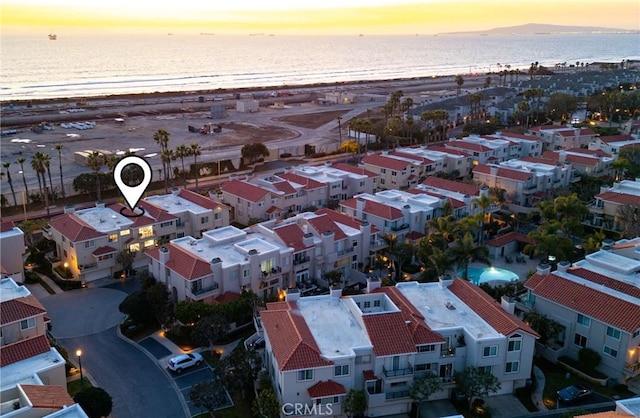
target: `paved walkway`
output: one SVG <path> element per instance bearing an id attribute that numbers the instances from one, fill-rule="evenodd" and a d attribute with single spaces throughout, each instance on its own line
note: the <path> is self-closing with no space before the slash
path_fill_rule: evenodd
<path id="1" fill-rule="evenodd" d="M 532 393 L 531 397 L 534 404 L 538 409 L 539 411 L 543 411 L 548 410 L 543 401 L 543 392 L 546 382 L 545 376 L 541 369 L 534 365 L 533 368 L 535 379 L 535 387 Z"/>
<path id="2" fill-rule="evenodd" d="M 40 300 L 47 297 L 52 295 L 39 283 L 35 283 L 33 284 L 27 284 L 26 286 L 29 290 L 36 298 Z M 34 271 L 55 293 L 55 294 L 59 294 L 64 292 L 52 279 L 45 275 Z"/>

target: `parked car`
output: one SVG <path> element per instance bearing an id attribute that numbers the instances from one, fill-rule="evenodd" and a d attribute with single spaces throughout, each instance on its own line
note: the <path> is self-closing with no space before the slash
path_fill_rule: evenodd
<path id="1" fill-rule="evenodd" d="M 204 358 L 198 353 L 190 353 L 188 354 L 182 354 L 174 357 L 169 360 L 168 365 L 168 369 L 177 373 L 181 373 L 185 369 L 193 366 L 197 366 L 201 364 Z"/>
<path id="2" fill-rule="evenodd" d="M 562 403 L 576 403 L 589 398 L 594 394 L 591 389 L 585 385 L 577 384 L 566 387 L 562 389 L 557 392 L 557 396 L 558 400 Z"/>

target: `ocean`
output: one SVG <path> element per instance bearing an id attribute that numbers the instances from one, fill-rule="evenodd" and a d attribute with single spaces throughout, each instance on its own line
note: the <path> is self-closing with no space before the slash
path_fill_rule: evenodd
<path id="1" fill-rule="evenodd" d="M 625 59 L 640 59 L 640 34 L 569 34 L 501 35 L 331 36 L 211 35 L 116 35 L 68 36 L 58 32 L 58 40 L 50 41 L 46 34 L 36 37 L 2 36 L 0 52 L 0 101 L 76 97 L 134 93 L 210 90 L 225 88 L 296 86 L 300 84 L 405 78 L 499 71 L 498 63 L 525 70 L 534 62 L 553 68 L 554 64 L 565 62 L 569 65 L 579 62 L 619 62 Z"/>

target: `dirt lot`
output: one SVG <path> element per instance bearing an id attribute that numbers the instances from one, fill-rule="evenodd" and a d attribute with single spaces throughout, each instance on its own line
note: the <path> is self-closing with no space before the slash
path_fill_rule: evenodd
<path id="1" fill-rule="evenodd" d="M 327 111 L 325 112 L 320 112 L 309 114 L 294 115 L 276 118 L 274 120 L 282 121 L 295 126 L 311 129 L 316 129 L 321 126 L 336 119 L 347 112 L 343 111 Z"/>

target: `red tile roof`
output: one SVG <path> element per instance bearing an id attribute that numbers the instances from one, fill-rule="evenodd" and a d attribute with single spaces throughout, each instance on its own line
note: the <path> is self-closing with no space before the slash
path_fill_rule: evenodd
<path id="1" fill-rule="evenodd" d="M 235 180 L 231 180 L 223 185 L 221 188 L 222 191 L 239 197 L 239 198 L 253 202 L 257 202 L 264 198 L 265 196 L 269 194 L 269 191 L 252 184 L 243 181 Z"/>
<path id="2" fill-rule="evenodd" d="M 574 148 L 566 150 L 569 153 L 575 153 L 591 155 L 595 157 L 611 157 L 612 155 L 605 152 L 599 149 L 595 150 L 591 150 L 583 148 Z"/>
<path id="3" fill-rule="evenodd" d="M 336 241 L 347 238 L 345 234 L 342 230 L 328 215 L 322 215 L 317 217 L 308 219 L 309 223 L 312 227 L 319 235 L 323 235 L 324 232 L 330 231 L 334 233 L 334 241 Z"/>
<path id="4" fill-rule="evenodd" d="M 371 178 L 379 177 L 379 175 L 363 168 L 348 164 L 344 163 L 333 163 L 332 167 L 340 170 L 345 171 L 356 174 L 364 175 Z"/>
<path id="5" fill-rule="evenodd" d="M 264 330 L 271 344 L 272 350 L 281 371 L 298 370 L 329 366 L 333 363 L 323 358 L 319 349 L 303 317 L 297 310 L 297 305 L 293 303 L 281 303 L 279 304 L 268 304 L 267 309 L 260 312 Z"/>
<path id="6" fill-rule="evenodd" d="M 493 328 L 498 332 L 506 336 L 518 331 L 522 331 L 537 337 L 540 337 L 534 330 L 514 315 L 510 314 L 503 309 L 501 305 L 479 287 L 465 280 L 456 277 L 448 289 L 453 293 L 482 318 Z"/>
<path id="7" fill-rule="evenodd" d="M 51 348 L 45 335 L 40 335 L 36 337 L 23 340 L 0 347 L 0 368 L 50 351 Z"/>
<path id="8" fill-rule="evenodd" d="M 580 136 L 580 132 L 578 130 L 578 135 L 576 135 L 576 131 L 573 129 L 565 129 L 561 130 L 557 130 L 556 133 L 563 137 L 567 137 Z"/>
<path id="9" fill-rule="evenodd" d="M 320 188 L 326 187 L 326 185 L 316 180 L 293 173 L 287 172 L 289 173 L 284 173 L 276 175 L 283 179 L 299 184 L 303 186 L 304 190 L 312 190 Z"/>
<path id="10" fill-rule="evenodd" d="M 64 214 L 54 218 L 49 221 L 49 225 L 58 231 L 70 241 L 73 242 L 79 242 L 106 236 L 106 234 L 99 232 L 85 224 L 85 223 L 72 214 Z"/>
<path id="11" fill-rule="evenodd" d="M 609 143 L 620 142 L 629 141 L 633 141 L 635 138 L 631 135 L 626 134 L 624 135 L 618 135 L 604 136 L 600 136 L 599 138 L 602 142 Z"/>
<path id="12" fill-rule="evenodd" d="M 140 217 L 147 216 L 153 218 L 157 222 L 164 222 L 179 219 L 176 215 L 169 214 L 167 211 L 149 203 L 143 200 L 138 202 L 138 206 L 145 210 L 145 215 Z"/>
<path id="13" fill-rule="evenodd" d="M 375 374 L 373 370 L 363 370 L 363 377 L 365 381 L 368 381 L 377 380 L 377 376 Z"/>
<path id="14" fill-rule="evenodd" d="M 463 156 L 467 156 L 469 155 L 465 153 L 456 149 L 448 148 L 443 146 L 435 145 L 431 145 L 433 146 L 428 146 L 427 150 L 440 152 L 445 153 L 452 155 Z"/>
<path id="15" fill-rule="evenodd" d="M 522 182 L 529 180 L 533 175 L 529 172 L 520 171 L 501 167 L 498 167 L 496 176 L 499 177 L 510 179 Z M 475 172 L 491 175 L 491 165 L 480 165 L 476 166 L 473 170 L 474 174 Z"/>
<path id="16" fill-rule="evenodd" d="M 502 131 L 501 136 L 497 136 L 496 138 L 504 139 L 513 138 L 538 142 L 540 139 L 538 136 L 523 134 L 511 132 L 503 132 Z"/>
<path id="17" fill-rule="evenodd" d="M 599 158 L 596 158 L 587 156 L 583 156 L 571 154 L 566 154 L 566 161 L 570 163 L 580 165 L 593 167 L 598 165 L 600 161 Z"/>
<path id="18" fill-rule="evenodd" d="M 231 302 L 238 299 L 241 295 L 238 293 L 230 291 L 228 291 L 215 298 L 215 301 L 222 304 L 223 303 Z"/>
<path id="19" fill-rule="evenodd" d="M 369 215 L 375 216 L 384 219 L 391 220 L 395 220 L 403 218 L 403 214 L 401 210 L 386 204 L 381 203 L 366 199 L 365 200 L 364 208 L 363 212 Z M 344 201 L 339 204 L 353 209 L 357 209 L 357 198 L 353 198 Z"/>
<path id="20" fill-rule="evenodd" d="M 425 235 L 417 231 L 412 231 L 405 235 L 405 239 L 412 241 L 414 241 L 423 238 Z"/>
<path id="21" fill-rule="evenodd" d="M 187 280 L 192 280 L 212 274 L 211 266 L 210 263 L 172 243 L 168 243 L 162 247 L 166 248 L 169 252 L 169 259 L 165 266 L 174 271 Z M 160 248 L 153 248 L 145 252 L 148 256 L 156 260 L 159 260 L 159 256 Z"/>
<path id="22" fill-rule="evenodd" d="M 401 312 L 386 312 L 381 314 L 363 315 L 362 318 L 370 340 L 373 345 L 374 352 L 376 356 L 387 356 L 404 354 L 416 352 L 416 348 L 411 335 L 405 322 Z"/>
<path id="23" fill-rule="evenodd" d="M 514 241 L 520 242 L 533 245 L 536 244 L 534 240 L 523 234 L 515 232 L 508 232 L 506 234 L 492 238 L 492 239 L 486 242 L 486 245 L 494 246 L 498 247 L 503 246 Z"/>
<path id="24" fill-rule="evenodd" d="M 273 184 L 274 188 L 279 191 L 283 192 L 286 195 L 295 194 L 296 192 L 295 188 L 287 181 L 282 181 L 274 183 Z"/>
<path id="25" fill-rule="evenodd" d="M 73 405 L 75 402 L 71 397 L 64 386 L 46 385 L 30 385 L 22 384 L 20 385 L 33 407 L 34 408 L 59 409 L 64 407 Z"/>
<path id="26" fill-rule="evenodd" d="M 432 187 L 440 189 L 452 191 L 463 194 L 473 196 L 478 196 L 480 193 L 480 188 L 473 185 L 451 180 L 441 178 L 432 176 L 426 178 L 422 184 Z"/>
<path id="27" fill-rule="evenodd" d="M 535 274 L 524 284 L 537 297 L 549 300 L 559 305 L 630 333 L 635 332 L 640 326 L 640 306 L 634 303 L 616 297 L 605 291 L 600 291 L 557 275 L 553 273 L 545 275 Z"/>
<path id="28" fill-rule="evenodd" d="M 271 214 L 281 212 L 284 210 L 276 206 L 270 206 L 268 210 L 267 208 L 266 214 Z"/>
<path id="29" fill-rule="evenodd" d="M 14 221 L 4 221 L 0 223 L 0 233 L 9 231 L 13 230 L 14 226 L 15 226 L 13 222 Z"/>
<path id="30" fill-rule="evenodd" d="M 552 166 L 556 166 L 557 164 L 558 158 L 553 159 L 547 157 L 552 157 L 554 156 L 550 156 L 544 155 L 544 158 L 536 157 L 530 157 L 528 156 L 520 158 L 521 161 L 548 165 Z"/>
<path id="31" fill-rule="evenodd" d="M 558 125 L 543 125 L 541 126 L 534 126 L 529 128 L 529 131 L 534 131 L 549 130 L 562 129 L 562 126 Z"/>
<path id="32" fill-rule="evenodd" d="M 118 250 L 110 246 L 102 246 L 93 251 L 92 255 L 96 256 L 118 252 Z"/>
<path id="33" fill-rule="evenodd" d="M 219 202 L 215 201 L 210 198 L 203 196 L 198 193 L 185 189 L 180 189 L 179 196 L 206 209 L 215 210 L 221 206 L 227 206 Z"/>
<path id="34" fill-rule="evenodd" d="M 385 155 L 377 154 L 371 154 L 373 155 L 368 155 L 362 159 L 362 164 L 378 167 L 385 168 L 398 171 L 403 171 L 407 169 L 412 163 Z"/>
<path id="35" fill-rule="evenodd" d="M 620 205 L 629 204 L 636 205 L 640 205 L 640 196 L 639 196 L 611 191 L 607 191 L 594 196 L 604 201 L 609 202 Z"/>
<path id="36" fill-rule="evenodd" d="M 273 230 L 283 243 L 285 245 L 294 249 L 294 253 L 302 251 L 310 247 L 305 246 L 303 241 L 304 233 L 300 226 L 296 223 L 286 225 L 277 227 L 273 229 Z"/>
<path id="37" fill-rule="evenodd" d="M 606 276 L 580 267 L 574 267 L 567 270 L 570 274 L 577 276 L 595 283 L 599 284 L 616 291 L 627 294 L 636 298 L 640 299 L 640 288 L 630 284 Z"/>
<path id="38" fill-rule="evenodd" d="M 481 152 L 486 152 L 493 151 L 492 149 L 483 145 L 475 143 L 467 142 L 463 140 L 455 140 L 444 143 L 444 147 L 451 147 L 463 149 L 472 151 Z"/>
<path id="39" fill-rule="evenodd" d="M 308 388 L 307 391 L 309 395 L 312 399 L 345 395 L 346 393 L 344 386 L 332 380 L 325 381 L 321 381 Z"/>
<path id="40" fill-rule="evenodd" d="M 34 296 L 30 295 L 29 297 L 25 297 L 12 299 L 0 303 L 0 325 L 4 325 L 12 323 L 36 316 L 45 314 L 46 310 Z"/>
<path id="41" fill-rule="evenodd" d="M 434 163 L 434 161 L 424 157 L 398 151 L 393 151 L 392 155 L 399 157 L 413 160 L 418 162 L 419 163 L 428 165 Z"/>

